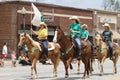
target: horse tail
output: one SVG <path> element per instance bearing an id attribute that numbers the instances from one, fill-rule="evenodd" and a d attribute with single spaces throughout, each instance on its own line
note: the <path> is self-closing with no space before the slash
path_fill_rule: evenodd
<path id="1" fill-rule="evenodd" d="M 73 70 L 73 67 L 71 63 L 70 64 L 70 69 Z"/>

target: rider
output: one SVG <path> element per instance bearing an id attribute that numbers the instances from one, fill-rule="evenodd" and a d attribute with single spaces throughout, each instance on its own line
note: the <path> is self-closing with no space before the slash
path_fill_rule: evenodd
<path id="1" fill-rule="evenodd" d="M 92 44 L 88 39 L 89 35 L 88 26 L 87 24 L 83 24 L 82 26 L 82 30 L 81 39 L 87 42 L 92 46 Z M 86 45 L 85 44 L 85 46 L 86 46 Z"/>
<path id="2" fill-rule="evenodd" d="M 103 26 L 105 27 L 105 29 L 102 34 L 102 37 L 104 41 L 105 41 L 109 48 L 110 54 L 110 59 L 112 60 L 114 58 L 113 53 L 113 34 L 111 30 L 110 29 L 110 25 L 107 23 L 106 22 Z"/>
<path id="3" fill-rule="evenodd" d="M 32 27 L 31 30 L 31 31 L 39 37 L 36 38 L 38 38 L 41 43 L 42 41 L 43 49 L 43 53 L 45 53 L 48 61 L 49 57 L 48 59 L 48 42 L 47 38 L 48 34 L 47 25 L 43 22 L 41 22 L 39 28 L 41 28 L 37 31 L 33 31 Z M 40 55 L 40 57 L 41 57 L 41 56 Z"/>
<path id="4" fill-rule="evenodd" d="M 81 51 L 80 53 L 81 49 L 81 43 L 80 39 L 82 30 L 81 26 L 79 22 L 79 18 L 77 16 L 74 16 L 70 17 L 70 20 L 72 20 L 72 24 L 71 22 L 70 27 L 71 36 L 73 41 L 76 45 L 78 49 L 77 51 L 78 57 L 77 59 L 80 60 L 81 58 Z"/>

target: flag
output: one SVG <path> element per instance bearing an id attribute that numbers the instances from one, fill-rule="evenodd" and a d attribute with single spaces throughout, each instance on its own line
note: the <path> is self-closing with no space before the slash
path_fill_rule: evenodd
<path id="1" fill-rule="evenodd" d="M 43 16 L 35 5 L 32 3 L 32 7 L 34 12 L 34 16 L 31 22 L 33 25 L 38 27 L 39 25 L 40 27 L 40 22 L 44 22 L 44 17 Z"/>

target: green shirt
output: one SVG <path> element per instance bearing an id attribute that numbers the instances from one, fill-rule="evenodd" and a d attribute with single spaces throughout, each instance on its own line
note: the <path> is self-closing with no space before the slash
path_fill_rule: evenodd
<path id="1" fill-rule="evenodd" d="M 81 38 L 84 39 L 89 35 L 89 31 L 87 30 L 82 30 Z"/>
<path id="2" fill-rule="evenodd" d="M 76 37 L 80 37 L 81 35 L 82 29 L 80 24 L 72 24 L 70 25 L 70 29 L 71 29 L 75 31 L 79 31 L 80 33 L 75 32 L 71 32 L 71 35 Z"/>

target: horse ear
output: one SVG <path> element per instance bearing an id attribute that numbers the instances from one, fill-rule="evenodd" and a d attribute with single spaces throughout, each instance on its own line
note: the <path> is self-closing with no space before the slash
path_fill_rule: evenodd
<path id="1" fill-rule="evenodd" d="M 60 29 L 60 25 L 59 27 L 58 25 L 56 29 Z"/>
<path id="2" fill-rule="evenodd" d="M 26 33 L 24 33 L 24 36 L 26 36 Z"/>

